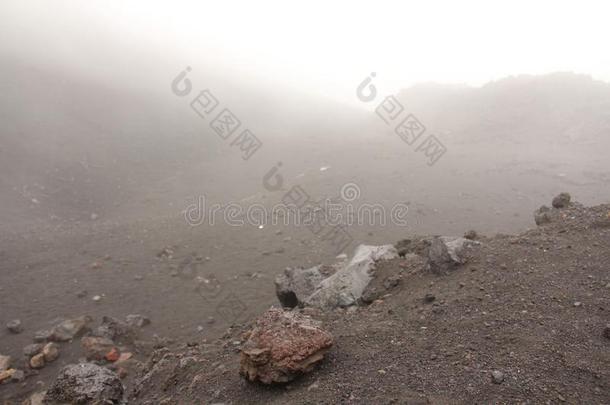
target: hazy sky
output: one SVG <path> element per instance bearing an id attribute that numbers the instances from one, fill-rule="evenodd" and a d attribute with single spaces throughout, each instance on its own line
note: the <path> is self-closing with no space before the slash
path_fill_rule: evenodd
<path id="1" fill-rule="evenodd" d="M 476 1 L 385 1 L 365 2 L 343 1 L 232 1 L 70 0 L 2 0 L 0 7 L 0 52 L 5 55 L 20 55 L 35 63 L 54 64 L 117 80 L 145 81 L 149 77 L 159 80 L 189 65 L 198 70 L 215 70 L 248 79 L 276 82 L 345 100 L 354 100 L 354 88 L 373 70 L 377 73 L 380 89 L 390 91 L 421 81 L 455 82 L 476 85 L 509 75 L 524 73 L 536 74 L 557 71 L 574 71 L 610 81 L 610 54 L 606 45 L 610 36 L 609 3 L 604 1 L 512 1 L 508 2 Z"/>

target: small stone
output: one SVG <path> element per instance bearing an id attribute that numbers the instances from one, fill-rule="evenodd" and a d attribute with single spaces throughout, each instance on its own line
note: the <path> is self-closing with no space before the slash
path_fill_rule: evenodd
<path id="1" fill-rule="evenodd" d="M 436 298 L 433 294 L 429 293 L 427 293 L 424 298 L 424 302 L 429 303 L 433 302 Z"/>
<path id="2" fill-rule="evenodd" d="M 472 240 L 476 240 L 478 236 L 477 232 L 474 230 L 470 230 L 466 232 L 463 237 L 466 239 Z"/>
<path id="3" fill-rule="evenodd" d="M 20 320 L 19 319 L 15 319 L 10 321 L 6 324 L 7 329 L 12 333 L 17 334 L 21 333 L 23 330 L 22 324 Z"/>
<path id="4" fill-rule="evenodd" d="M 31 358 L 29 364 L 31 368 L 36 369 L 40 369 L 44 367 L 45 363 L 45 358 L 43 353 L 39 353 Z"/>
<path id="5" fill-rule="evenodd" d="M 129 360 L 133 357 L 133 354 L 130 352 L 122 352 L 124 353 L 120 353 L 120 355 L 118 359 L 116 361 L 117 364 L 120 364 L 125 362 Z"/>
<path id="6" fill-rule="evenodd" d="M 571 195 L 568 193 L 562 192 L 564 193 L 561 193 L 553 199 L 552 204 L 553 207 L 558 209 L 567 207 L 570 203 L 571 199 Z"/>
<path id="7" fill-rule="evenodd" d="M 544 205 L 534 212 L 534 217 L 536 225 L 540 226 L 541 225 L 552 222 L 551 221 L 550 210 L 551 209 Z"/>
<path id="8" fill-rule="evenodd" d="M 142 315 L 138 314 L 130 314 L 126 316 L 126 322 L 129 326 L 133 327 L 137 327 L 141 328 L 150 324 L 151 323 L 150 319 Z"/>
<path id="9" fill-rule="evenodd" d="M 578 307 L 582 306 L 582 303 L 578 301 L 574 302 L 573 305 L 574 307 Z"/>
<path id="10" fill-rule="evenodd" d="M 59 356 L 59 347 L 56 343 L 50 342 L 43 347 L 42 352 L 45 362 L 48 363 L 55 361 Z"/>
<path id="11" fill-rule="evenodd" d="M 110 362 L 115 362 L 120 359 L 120 354 L 119 350 L 115 347 L 114 347 L 105 355 L 105 359 Z"/>
<path id="12" fill-rule="evenodd" d="M 81 346 L 88 360 L 101 360 L 105 358 L 106 354 L 110 352 L 115 346 L 114 342 L 109 339 L 104 337 L 100 337 L 86 336 L 81 339 Z"/>
<path id="13" fill-rule="evenodd" d="M 25 374 L 23 370 L 19 370 L 15 369 L 13 375 L 12 373 L 11 381 L 16 383 L 21 382 L 24 380 L 25 380 Z"/>
<path id="14" fill-rule="evenodd" d="M 40 330 L 35 333 L 33 338 L 35 342 L 45 342 L 51 338 L 53 334 L 54 333 L 50 330 Z"/>
<path id="15" fill-rule="evenodd" d="M 603 336 L 608 339 L 610 339 L 610 324 L 609 324 L 607 325 L 606 325 L 603 332 Z"/>
<path id="16" fill-rule="evenodd" d="M 97 302 L 101 301 L 102 297 L 100 295 L 96 295 L 92 297 L 92 300 L 95 302 Z"/>
<path id="17" fill-rule="evenodd" d="M 501 371 L 495 370 L 491 372 L 492 381 L 496 384 L 501 384 L 504 380 L 504 375 Z"/>
<path id="18" fill-rule="evenodd" d="M 66 320 L 55 326 L 52 330 L 51 336 L 47 340 L 58 342 L 63 342 L 71 340 L 83 334 L 89 330 L 88 325 L 92 322 L 92 318 L 88 316 L 82 316 L 77 318 Z"/>
<path id="19" fill-rule="evenodd" d="M 7 380 L 11 379 L 14 374 L 16 370 L 14 369 L 7 369 L 9 370 L 0 371 L 0 383 L 5 382 L 3 381 Z"/>
<path id="20" fill-rule="evenodd" d="M 36 344 L 31 344 L 26 346 L 23 348 L 23 352 L 24 356 L 28 358 L 28 360 L 35 355 L 43 351 L 44 345 L 39 343 L 34 343 Z"/>
<path id="21" fill-rule="evenodd" d="M 0 371 L 4 371 L 9 369 L 10 367 L 12 358 L 9 356 L 0 355 Z"/>

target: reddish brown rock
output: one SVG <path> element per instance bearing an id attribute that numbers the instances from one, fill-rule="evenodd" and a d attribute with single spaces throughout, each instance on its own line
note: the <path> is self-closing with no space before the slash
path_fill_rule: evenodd
<path id="1" fill-rule="evenodd" d="M 292 380 L 299 375 L 311 371 L 333 344 L 332 335 L 320 328 L 319 323 L 296 312 L 286 311 L 272 307 L 258 319 L 255 328 L 249 332 L 249 337 L 242 349 L 241 355 L 240 374 L 250 381 L 259 381 L 266 384 L 287 382 Z"/>
<path id="2" fill-rule="evenodd" d="M 86 357 L 89 360 L 103 360 L 110 351 L 116 347 L 113 341 L 107 338 L 103 337 L 98 337 L 88 336 L 81 339 L 81 347 L 82 347 Z"/>

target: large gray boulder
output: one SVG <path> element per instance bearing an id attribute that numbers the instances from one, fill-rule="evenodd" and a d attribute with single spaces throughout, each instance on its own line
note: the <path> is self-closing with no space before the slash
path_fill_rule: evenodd
<path id="1" fill-rule="evenodd" d="M 65 366 L 60 372 L 46 394 L 44 400 L 44 404 L 61 404 L 65 403 L 74 404 L 89 404 L 93 405 L 110 404 L 120 404 L 123 399 L 124 389 L 120 379 L 117 374 L 106 368 L 90 363 L 82 363 Z"/>
<path id="2" fill-rule="evenodd" d="M 346 307 L 357 304 L 364 291 L 374 276 L 373 272 L 376 264 L 380 260 L 389 260 L 399 256 L 394 246 L 390 245 L 375 246 L 361 245 L 357 247 L 353 258 L 335 273 L 329 277 L 321 281 L 314 291 L 305 301 L 306 305 L 315 307 L 324 308 Z"/>
<path id="3" fill-rule="evenodd" d="M 332 265 L 322 265 L 307 269 L 286 269 L 284 273 L 276 278 L 275 282 L 276 288 L 276 294 L 280 302 L 284 307 L 309 306 L 324 308 L 344 307 L 357 304 L 366 288 L 372 279 L 376 262 L 383 259 L 391 259 L 398 256 L 396 249 L 392 245 L 376 246 L 359 245 L 356 250 L 353 259 L 348 262 L 346 257 L 342 257 Z"/>

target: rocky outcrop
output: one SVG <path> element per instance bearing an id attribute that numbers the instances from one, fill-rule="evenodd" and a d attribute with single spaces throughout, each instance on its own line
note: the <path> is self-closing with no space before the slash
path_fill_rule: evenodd
<path id="1" fill-rule="evenodd" d="M 293 268 L 287 268 L 282 275 L 278 276 L 275 280 L 276 294 L 282 306 L 289 308 L 293 308 L 297 306 L 303 306 L 308 298 L 325 277 L 321 274 L 320 265 L 309 269 Z"/>
<path id="2" fill-rule="evenodd" d="M 69 365 L 63 368 L 50 388 L 45 395 L 44 403 L 51 404 L 59 404 L 63 403 L 78 404 L 120 404 L 123 398 L 124 389 L 118 375 L 106 368 L 90 363 L 77 364 Z"/>
<path id="3" fill-rule="evenodd" d="M 376 264 L 380 260 L 387 260 L 395 258 L 398 256 L 397 252 L 394 246 L 390 245 L 376 246 L 360 245 L 357 249 L 352 260 L 334 274 L 321 282 L 311 296 L 307 298 L 306 304 L 315 307 L 324 308 L 345 307 L 357 304 L 364 291 L 374 276 L 373 272 Z"/>
<path id="4" fill-rule="evenodd" d="M 272 307 L 257 320 L 254 329 L 249 332 L 249 336 L 241 351 L 240 374 L 249 381 L 259 381 L 266 384 L 287 382 L 304 373 L 310 372 L 316 364 L 320 362 L 333 343 L 332 335 L 320 328 L 319 323 L 294 311 L 286 311 Z"/>
<path id="5" fill-rule="evenodd" d="M 388 260 L 398 257 L 395 247 L 391 245 L 375 246 L 361 245 L 356 249 L 353 259 L 347 263 L 344 257 L 331 266 L 318 266 L 308 269 L 286 269 L 284 273 L 276 278 L 275 282 L 276 288 L 276 294 L 280 302 L 284 307 L 309 306 L 324 308 L 347 307 L 358 303 L 364 291 L 372 279 L 376 263 L 380 260 Z"/>

